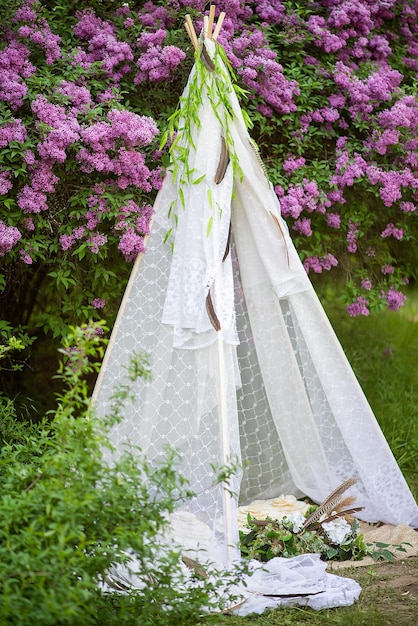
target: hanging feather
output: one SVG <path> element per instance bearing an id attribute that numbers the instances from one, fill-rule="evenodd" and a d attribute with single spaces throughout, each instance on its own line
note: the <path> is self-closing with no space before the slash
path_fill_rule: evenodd
<path id="1" fill-rule="evenodd" d="M 329 516 L 336 508 L 341 501 L 342 494 L 358 481 L 354 478 L 350 478 L 333 491 L 321 504 L 305 521 L 301 530 L 303 530 L 314 523 L 321 521 L 321 518 Z"/>
<path id="2" fill-rule="evenodd" d="M 222 260 L 222 262 L 224 262 L 228 256 L 230 249 L 231 235 L 232 225 L 230 221 L 228 236 L 227 240 L 226 245 L 225 251 Z"/>
<path id="3" fill-rule="evenodd" d="M 200 57 L 203 64 L 207 70 L 208 72 L 212 72 L 216 69 L 214 63 L 206 49 L 205 45 L 203 44 Z"/>
<path id="4" fill-rule="evenodd" d="M 207 296 L 206 299 L 206 307 L 207 313 L 212 325 L 216 331 L 217 331 L 221 330 L 221 326 L 218 318 L 215 312 L 210 291 L 209 291 Z"/>
<path id="5" fill-rule="evenodd" d="M 224 137 L 222 135 L 221 140 L 221 150 L 220 157 L 217 169 L 215 174 L 214 181 L 216 184 L 220 184 L 224 178 L 226 171 L 230 161 L 229 153 L 227 147 L 226 142 Z"/>
<path id="6" fill-rule="evenodd" d="M 198 576 L 200 578 L 204 578 L 204 579 L 208 578 L 208 576 L 202 565 L 197 561 L 186 556 L 182 556 L 182 560 L 186 567 L 194 572 L 194 574 Z"/>
<path id="7" fill-rule="evenodd" d="M 279 220 L 276 215 L 272 212 L 270 210 L 270 214 L 279 230 L 280 233 L 284 241 L 286 250 L 287 265 L 290 267 L 290 262 L 289 253 L 284 233 L 281 225 Z"/>
<path id="8" fill-rule="evenodd" d="M 258 147 L 254 141 L 251 138 L 249 142 L 255 154 L 258 162 L 264 174 L 264 175 L 268 182 L 270 182 L 269 179 L 264 163 L 260 155 Z"/>

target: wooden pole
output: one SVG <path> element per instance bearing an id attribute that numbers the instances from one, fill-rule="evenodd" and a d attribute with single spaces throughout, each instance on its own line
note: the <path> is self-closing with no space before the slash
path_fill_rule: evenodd
<path id="1" fill-rule="evenodd" d="M 187 24 L 186 29 L 189 35 L 196 51 L 199 49 L 199 45 L 198 41 L 193 24 L 193 23 L 189 14 L 188 13 L 185 17 L 186 23 Z"/>
<path id="2" fill-rule="evenodd" d="M 208 39 L 212 39 L 212 33 L 214 20 L 215 16 L 215 12 L 216 8 L 214 4 L 210 6 L 209 17 L 207 33 L 207 37 Z"/>
<path id="3" fill-rule="evenodd" d="M 216 41 L 220 31 L 226 14 L 224 13 L 226 12 L 221 12 L 218 19 L 215 29 L 212 39 Z"/>

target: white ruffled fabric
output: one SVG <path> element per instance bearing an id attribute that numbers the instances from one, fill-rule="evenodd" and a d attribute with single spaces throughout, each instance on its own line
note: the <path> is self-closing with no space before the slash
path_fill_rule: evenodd
<path id="1" fill-rule="evenodd" d="M 289 558 L 275 558 L 264 564 L 254 561 L 249 562 L 250 573 L 242 577 L 242 583 L 231 588 L 226 581 L 222 586 L 222 578 L 219 572 L 209 574 L 208 581 L 214 583 L 217 590 L 217 596 L 211 599 L 211 612 L 219 610 L 219 598 L 227 599 L 231 594 L 236 598 L 233 604 L 227 605 L 224 611 L 240 616 L 263 613 L 266 609 L 285 608 L 295 606 L 303 606 L 318 610 L 352 605 L 358 598 L 361 592 L 361 587 L 355 580 L 326 572 L 326 565 L 317 554 L 307 554 Z M 139 590 L 150 584 L 138 572 L 139 565 L 133 553 L 128 563 L 111 571 L 101 587 L 104 592 L 115 592 L 126 593 L 131 588 Z M 178 581 L 174 577 L 174 583 L 180 590 L 203 585 L 184 564 L 179 563 Z"/>
<path id="2" fill-rule="evenodd" d="M 338 576 L 326 572 L 326 565 L 317 554 L 306 554 L 290 558 L 277 557 L 262 565 L 257 562 L 252 562 L 255 571 L 245 579 L 245 601 L 232 612 L 243 617 L 252 613 L 262 613 L 267 609 L 272 609 L 280 607 L 306 606 L 316 610 L 352 605 L 359 597 L 362 587 L 352 579 Z"/>

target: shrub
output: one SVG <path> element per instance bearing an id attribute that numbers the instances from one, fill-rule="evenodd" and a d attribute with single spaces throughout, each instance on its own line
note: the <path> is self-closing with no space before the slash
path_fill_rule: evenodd
<path id="1" fill-rule="evenodd" d="M 162 550 L 159 534 L 166 523 L 166 515 L 173 510 L 180 499 L 188 497 L 187 487 L 177 474 L 174 452 L 167 452 L 166 462 L 152 468 L 136 451 L 128 450 L 111 466 L 104 461 L 103 451 L 111 447 L 107 435 L 111 424 L 120 419 L 124 403 L 129 396 L 129 384 L 136 376 L 149 374 L 145 359 L 137 357 L 127 373 L 128 383 L 121 386 L 115 395 L 113 411 L 101 424 L 90 410 L 83 378 L 92 368 L 91 360 L 100 355 L 99 326 L 72 329 L 63 351 L 70 355 L 60 374 L 67 387 L 52 418 L 35 425 L 15 423 L 12 402 L 1 399 L 0 502 L 0 606 L 1 623 L 16 626 L 32 623 L 45 626 L 98 624 L 160 625 L 197 623 L 201 611 L 217 602 L 214 598 L 215 584 L 207 582 L 185 585 L 179 555 L 173 550 Z M 126 563 L 133 551 L 136 557 L 136 588 L 124 594 L 102 592 L 101 585 L 114 566 Z"/>

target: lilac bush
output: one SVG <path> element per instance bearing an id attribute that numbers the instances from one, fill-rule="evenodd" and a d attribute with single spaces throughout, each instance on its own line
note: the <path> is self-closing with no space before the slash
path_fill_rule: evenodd
<path id="1" fill-rule="evenodd" d="M 111 321 L 132 261 L 145 247 L 155 194 L 162 182 L 164 155 L 157 151 L 158 140 L 176 106 L 193 61 L 193 50 L 183 27 L 185 13 L 191 13 L 198 33 L 208 4 L 202 0 L 149 0 L 144 3 L 111 3 L 94 0 L 80 9 L 65 0 L 51 10 L 50 1 L 9 0 L 0 49 L 0 248 L 2 303 L 5 318 L 13 323 L 40 326 L 57 336 L 65 332 L 66 324 L 104 316 Z M 248 90 L 248 99 L 243 103 L 254 123 L 254 134 L 306 270 L 312 276 L 334 274 L 345 296 L 349 316 L 366 315 L 383 306 L 395 311 L 404 303 L 403 285 L 415 278 L 418 192 L 418 100 L 415 89 L 418 67 L 418 4 L 403 0 L 318 0 L 307 3 L 282 0 L 218 0 L 216 14 L 225 9 L 227 15 L 219 36 L 241 85 Z M 23 308 L 19 292 L 26 295 Z"/>

